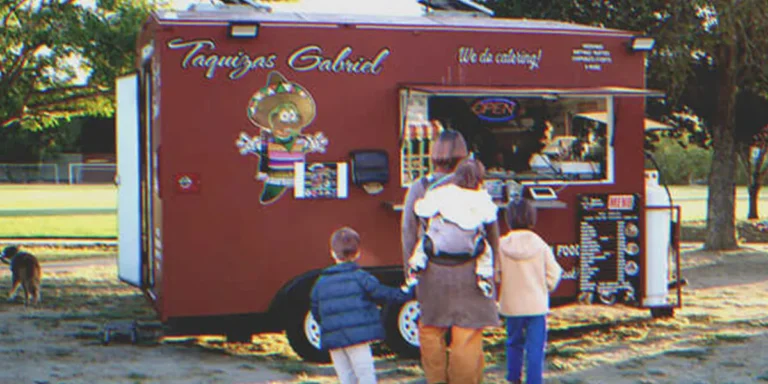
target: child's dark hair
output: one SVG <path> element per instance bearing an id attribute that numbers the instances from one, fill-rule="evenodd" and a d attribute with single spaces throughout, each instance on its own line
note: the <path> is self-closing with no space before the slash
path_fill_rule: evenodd
<path id="1" fill-rule="evenodd" d="M 339 261 L 349 261 L 354 259 L 359 253 L 360 237 L 356 231 L 348 227 L 344 227 L 335 231 L 330 238 L 330 246 L 334 258 Z"/>
<path id="2" fill-rule="evenodd" d="M 530 203 L 529 199 L 523 198 L 514 199 L 509 202 L 506 212 L 506 220 L 510 229 L 530 229 L 534 227 L 536 223 L 537 216 L 535 207 Z"/>
<path id="3" fill-rule="evenodd" d="M 452 182 L 461 188 L 476 189 L 481 185 L 485 174 L 485 168 L 480 161 L 470 158 L 466 158 L 457 165 L 452 177 Z"/>

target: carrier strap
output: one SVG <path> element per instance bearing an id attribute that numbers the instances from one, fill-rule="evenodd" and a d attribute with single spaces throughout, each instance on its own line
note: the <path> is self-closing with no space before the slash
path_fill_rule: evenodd
<path id="1" fill-rule="evenodd" d="M 449 173 L 437 179 L 436 179 L 434 174 L 423 176 L 420 180 L 424 188 L 426 195 L 426 192 L 442 184 L 452 176 L 452 173 Z M 427 222 L 424 218 L 418 217 L 419 223 L 420 221 L 422 231 L 426 233 Z"/>
<path id="2" fill-rule="evenodd" d="M 422 244 L 425 253 L 428 257 L 428 260 L 437 264 L 454 266 L 463 264 L 474 260 L 485 251 L 486 246 L 485 241 L 481 241 L 477 244 L 473 253 L 463 253 L 435 252 L 434 245 L 431 238 L 424 234 Z"/>

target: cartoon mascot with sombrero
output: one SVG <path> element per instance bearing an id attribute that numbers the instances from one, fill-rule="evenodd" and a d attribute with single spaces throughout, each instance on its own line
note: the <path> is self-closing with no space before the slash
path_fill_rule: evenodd
<path id="1" fill-rule="evenodd" d="M 328 141 L 322 132 L 311 135 L 303 135 L 301 130 L 312 122 L 316 114 L 316 104 L 307 90 L 295 83 L 289 82 L 278 71 L 273 71 L 268 74 L 266 86 L 255 92 L 248 103 L 248 119 L 261 130 L 259 136 L 249 136 L 246 132 L 241 133 L 236 143 L 241 155 L 253 154 L 259 157 L 259 170 L 256 178 L 265 182 L 260 198 L 261 204 L 269 204 L 280 198 L 287 188 L 292 188 L 294 184 L 294 162 L 305 162 L 305 154 L 309 152 L 325 152 Z"/>

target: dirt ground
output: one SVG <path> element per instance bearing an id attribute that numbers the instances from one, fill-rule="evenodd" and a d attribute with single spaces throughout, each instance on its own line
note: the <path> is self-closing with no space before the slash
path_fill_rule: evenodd
<path id="1" fill-rule="evenodd" d="M 550 370 L 548 382 L 573 384 L 588 383 L 635 383 L 639 384 L 664 383 L 698 384 L 711 383 L 768 383 L 768 254 L 763 250 L 744 250 L 726 253 L 689 252 L 685 254 L 683 276 L 690 281 L 683 294 L 684 307 L 676 312 L 675 318 L 667 320 L 625 319 L 626 323 L 636 325 L 631 328 L 615 327 L 612 331 L 620 335 L 619 342 L 604 346 L 599 343 L 593 348 L 585 350 L 580 361 L 572 365 L 571 370 L 561 373 Z M 595 316 L 601 316 L 599 308 L 568 308 L 582 316 L 589 310 Z M 572 316 L 567 313 L 554 313 L 553 318 Z"/>
<path id="2" fill-rule="evenodd" d="M 672 319 L 651 319 L 647 311 L 617 307 L 593 306 L 573 306 L 554 310 L 550 318 L 550 338 L 547 350 L 547 382 L 568 384 L 595 383 L 768 383 L 768 254 L 765 249 L 744 249 L 736 252 L 718 253 L 691 251 L 684 254 L 684 276 L 689 282 L 683 293 L 684 306 Z M 70 264 L 60 262 L 44 266 L 44 302 L 41 307 L 25 309 L 21 303 L 0 302 L 0 384 L 11 383 L 324 383 L 335 382 L 332 367 L 302 363 L 288 348 L 282 335 L 254 337 L 254 344 L 245 347 L 227 346 L 219 340 L 158 340 L 152 329 L 143 329 L 139 343 L 135 346 L 126 340 L 114 340 L 108 345 L 102 345 L 102 329 L 107 322 L 149 316 L 134 292 L 111 281 L 115 274 L 114 266 L 77 262 Z M 377 352 L 377 371 L 381 383 L 424 383 L 418 361 L 397 359 L 385 350 Z M 504 382 L 503 333 L 499 330 L 486 334 L 486 383 Z M 0 273 L 0 289 L 7 290 L 11 273 L 4 268 Z M 87 291 L 109 292 L 108 301 Z"/>

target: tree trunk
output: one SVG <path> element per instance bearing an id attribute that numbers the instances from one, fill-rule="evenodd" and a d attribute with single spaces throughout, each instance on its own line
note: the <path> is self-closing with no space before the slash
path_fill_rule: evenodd
<path id="1" fill-rule="evenodd" d="M 749 202 L 748 219 L 759 219 L 758 210 L 758 199 L 760 188 L 759 178 L 750 178 L 750 184 L 748 187 Z"/>
<path id="2" fill-rule="evenodd" d="M 735 139 L 735 110 L 737 87 L 735 81 L 736 70 L 735 55 L 735 43 L 731 41 L 722 43 L 717 55 L 718 79 L 717 85 L 718 103 L 712 131 L 713 147 L 713 154 L 709 180 L 707 211 L 707 233 L 704 248 L 708 250 L 723 250 L 734 249 L 738 247 L 736 236 L 735 219 L 735 184 L 737 164 L 737 155 Z"/>
<path id="3" fill-rule="evenodd" d="M 758 137 L 760 138 L 759 151 L 751 168 L 750 183 L 748 191 L 749 195 L 749 208 L 748 219 L 759 219 L 758 205 L 759 199 L 759 193 L 765 176 L 768 171 L 768 167 L 765 166 L 766 156 L 768 153 L 768 140 L 762 132 Z M 768 130 L 768 126 L 762 130 L 764 131 Z M 750 156 L 749 160 L 751 160 L 751 152 Z"/>
<path id="4" fill-rule="evenodd" d="M 713 130 L 713 159 L 709 179 L 707 217 L 707 234 L 704 248 L 711 250 L 723 250 L 737 248 L 735 225 L 735 180 L 736 158 L 732 131 L 721 126 Z"/>

